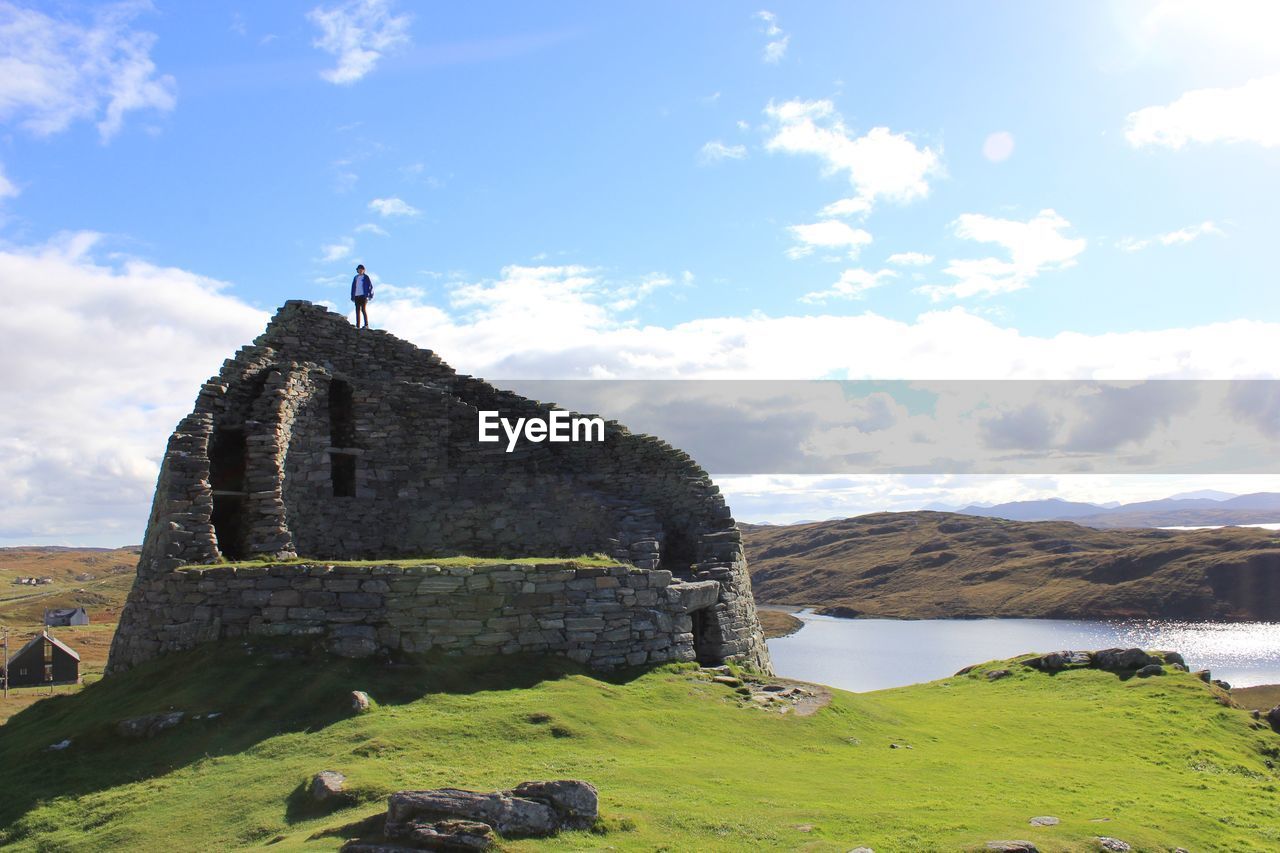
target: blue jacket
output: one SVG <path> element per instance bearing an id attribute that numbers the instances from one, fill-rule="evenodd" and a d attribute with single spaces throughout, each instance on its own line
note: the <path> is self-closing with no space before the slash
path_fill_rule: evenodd
<path id="1" fill-rule="evenodd" d="M 351 287 L 351 299 L 354 300 L 358 297 L 373 298 L 373 288 L 371 278 L 366 274 L 357 274 L 353 279 Z"/>

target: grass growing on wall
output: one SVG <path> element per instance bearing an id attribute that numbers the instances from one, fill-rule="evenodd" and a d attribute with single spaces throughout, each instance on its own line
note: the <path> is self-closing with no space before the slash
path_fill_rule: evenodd
<path id="1" fill-rule="evenodd" d="M 1256 726 L 1244 711 L 1220 705 L 1221 693 L 1186 674 L 1128 680 L 1090 669 L 1049 676 L 1014 665 L 1013 676 L 989 683 L 983 667 L 968 676 L 868 694 L 835 693 L 831 706 L 806 719 L 758 710 L 683 664 L 601 678 L 556 658 L 443 658 L 400 665 L 314 658 L 295 644 L 255 642 L 253 654 L 245 643 L 226 642 L 168 656 L 20 714 L 0 729 L 0 844 L 17 849 L 221 850 L 270 844 L 277 850 L 335 850 L 344 837 L 321 834 L 382 810 L 387 792 L 449 785 L 490 791 L 532 779 L 581 778 L 598 786 L 608 832 L 510 843 L 511 850 L 704 850 L 795 849 L 842 852 L 863 844 L 880 851 L 965 849 L 992 839 L 1030 838 L 1044 851 L 1096 850 L 1095 835 L 1119 836 L 1139 850 L 1275 850 L 1280 843 L 1279 735 Z M 113 730 L 119 719 L 172 708 L 219 717 L 190 721 L 145 742 L 121 740 Z M 323 768 L 344 772 L 356 802 L 334 814 L 313 812 L 299 786 Z M 345 699 L 351 689 L 366 689 L 378 703 L 371 713 L 352 717 Z M 1056 827 L 1029 827 L 1037 814 L 1060 817 Z M 66 737 L 74 742 L 63 752 L 44 749 Z"/>
<path id="2" fill-rule="evenodd" d="M 598 553 L 571 557 L 485 557 L 458 555 L 441 557 L 385 558 L 366 560 L 326 560 L 303 557 L 285 560 L 266 559 L 225 562 L 210 565 L 192 564 L 180 568 L 185 569 L 205 569 L 213 567 L 247 568 L 280 565 L 380 566 L 389 565 L 403 567 L 416 566 L 469 567 L 493 565 L 545 565 L 557 567 L 599 567 L 620 565 L 620 560 Z"/>

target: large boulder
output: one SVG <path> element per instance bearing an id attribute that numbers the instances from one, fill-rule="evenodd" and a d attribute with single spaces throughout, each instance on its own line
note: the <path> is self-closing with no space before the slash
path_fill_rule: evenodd
<path id="1" fill-rule="evenodd" d="M 415 822 L 410 823 L 404 838 L 413 848 L 417 849 L 463 853 L 467 851 L 483 851 L 491 849 L 494 845 L 493 829 L 487 824 L 481 822 L 451 819 L 439 821 L 430 824 Z"/>
<path id="2" fill-rule="evenodd" d="M 1063 650 L 1050 653 L 1025 661 L 1026 666 L 1045 672 L 1051 673 L 1060 671 L 1070 666 L 1089 666 L 1093 655 L 1086 651 Z"/>
<path id="3" fill-rule="evenodd" d="M 514 795 L 548 803 L 556 813 L 561 829 L 591 829 L 598 817 L 598 793 L 594 786 L 582 781 L 572 780 L 534 781 L 522 783 L 510 792 Z"/>
<path id="4" fill-rule="evenodd" d="M 1272 726 L 1275 731 L 1280 732 L 1280 704 L 1267 712 L 1266 717 L 1268 723 Z"/>
<path id="5" fill-rule="evenodd" d="M 477 823 L 485 825 L 502 836 L 512 838 L 550 836 L 563 829 L 587 829 L 594 824 L 598 816 L 598 792 L 588 783 L 575 780 L 525 782 L 511 790 L 484 793 L 451 788 L 397 792 L 389 797 L 385 831 L 386 837 L 420 843 L 434 838 L 433 844 L 445 844 L 444 840 L 436 838 L 456 831 L 475 838 L 462 839 L 459 844 L 479 844 L 477 833 L 442 826 L 450 822 Z M 439 846 L 426 849 L 484 849 L 476 846 L 444 847 Z"/>
<path id="6" fill-rule="evenodd" d="M 1093 665 L 1100 669 L 1113 672 L 1135 671 L 1149 665 L 1163 663 L 1163 659 L 1151 655 L 1141 649 L 1135 648 L 1124 649 L 1116 648 L 1112 648 L 1094 652 L 1093 657 Z"/>
<path id="7" fill-rule="evenodd" d="M 346 777 L 341 772 L 325 770 L 314 775 L 308 787 L 311 798 L 317 802 L 324 802 L 345 797 L 344 792 Z"/>
<path id="8" fill-rule="evenodd" d="M 524 798 L 511 796 L 506 792 L 482 793 L 450 788 L 423 791 L 402 791 L 390 795 L 385 834 L 392 838 L 408 836 L 413 824 L 425 825 L 444 820 L 457 819 L 484 823 L 503 835 L 510 837 L 541 837 L 553 834 L 557 826 L 555 811 L 547 804 Z"/>

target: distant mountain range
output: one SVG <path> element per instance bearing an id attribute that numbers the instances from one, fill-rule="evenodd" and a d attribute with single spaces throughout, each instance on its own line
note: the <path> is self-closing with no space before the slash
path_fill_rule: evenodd
<path id="1" fill-rule="evenodd" d="M 1011 502 L 987 506 L 975 504 L 949 511 L 967 515 L 1023 521 L 1066 520 L 1096 528 L 1199 526 L 1280 523 L 1280 493 L 1261 492 L 1243 495 L 1236 495 L 1210 490 L 1182 494 L 1159 500 L 1110 505 L 1068 501 L 1056 498 Z"/>

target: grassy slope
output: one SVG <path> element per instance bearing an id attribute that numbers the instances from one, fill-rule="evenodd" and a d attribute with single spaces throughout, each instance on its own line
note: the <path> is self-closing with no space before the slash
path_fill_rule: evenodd
<path id="1" fill-rule="evenodd" d="M 844 520 L 785 526 L 743 526 L 744 541 L 756 596 L 763 603 L 819 606 L 822 611 L 853 615 L 916 618 L 974 617 L 978 616 L 1082 618 L 1280 619 L 1280 532 L 1253 529 L 1231 529 L 1178 532 L 1154 530 L 1096 530 L 1067 522 L 1017 522 L 934 512 L 876 513 Z"/>
<path id="2" fill-rule="evenodd" d="M 1095 834 L 1117 835 L 1144 850 L 1194 849 L 1273 850 L 1280 842 L 1275 762 L 1280 736 L 1215 701 L 1213 689 L 1184 674 L 1123 682 L 1105 673 L 1078 670 L 1051 677 L 1018 667 L 1011 678 L 989 683 L 981 673 L 871 695 L 836 692 L 832 706 L 809 718 L 783 716 L 739 705 L 730 691 L 677 666 L 605 681 L 579 672 L 564 660 L 452 659 L 396 668 L 352 661 L 315 662 L 247 653 L 242 645 L 223 644 L 164 659 L 23 713 L 0 728 L 0 840 L 20 849 L 213 850 L 275 842 L 274 849 L 336 849 L 341 837 L 309 837 L 379 811 L 390 790 L 450 785 L 489 790 L 536 778 L 578 777 L 598 785 L 613 832 L 513 844 L 512 849 L 779 849 L 846 850 L 862 843 L 881 851 L 959 849 L 995 838 L 1034 838 L 1042 850 L 1086 850 Z M 109 727 L 115 719 L 171 707 L 225 713 L 213 722 L 191 721 L 142 745 L 118 740 Z M 309 815 L 296 792 L 308 775 L 325 768 L 343 771 L 364 802 L 329 816 Z M 347 717 L 345 692 L 364 687 L 380 702 L 371 714 Z M 1031 828 L 1026 821 L 1043 813 L 1063 819 L 1057 828 Z M 42 749 L 65 736 L 75 738 L 71 749 L 51 754 Z"/>

